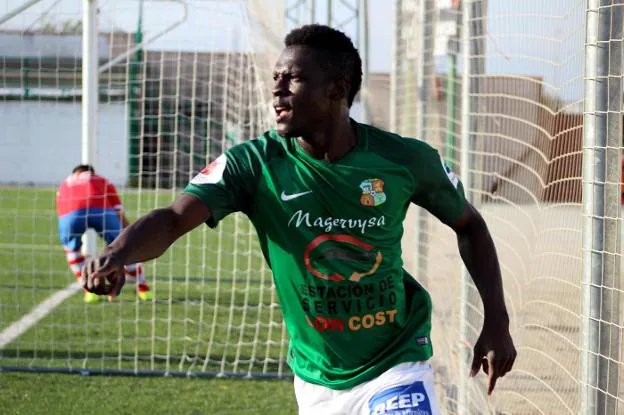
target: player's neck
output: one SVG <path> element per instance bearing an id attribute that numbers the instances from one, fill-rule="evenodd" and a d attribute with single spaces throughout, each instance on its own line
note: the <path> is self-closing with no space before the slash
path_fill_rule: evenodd
<path id="1" fill-rule="evenodd" d="M 339 122 L 330 123 L 326 129 L 316 132 L 309 136 L 297 138 L 298 144 L 307 154 L 316 159 L 332 162 L 340 159 L 355 147 L 357 140 L 355 128 L 352 124 L 348 116 L 339 120 Z"/>

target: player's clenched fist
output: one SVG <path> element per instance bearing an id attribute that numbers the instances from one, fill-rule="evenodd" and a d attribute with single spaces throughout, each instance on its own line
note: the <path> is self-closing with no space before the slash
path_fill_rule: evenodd
<path id="1" fill-rule="evenodd" d="M 84 289 L 97 295 L 104 295 L 117 296 L 125 283 L 124 267 L 122 263 L 116 259 L 115 255 L 105 254 L 89 261 L 83 269 L 80 282 Z"/>

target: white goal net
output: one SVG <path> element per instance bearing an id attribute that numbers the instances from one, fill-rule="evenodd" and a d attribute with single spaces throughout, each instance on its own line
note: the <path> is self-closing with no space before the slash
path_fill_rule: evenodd
<path id="1" fill-rule="evenodd" d="M 518 356 L 513 372 L 498 382 L 494 395 L 487 397 L 483 373 L 475 380 L 468 380 L 469 366 L 464 365 L 480 332 L 483 318 L 481 301 L 474 285 L 460 282 L 460 261 L 454 234 L 435 220 L 413 221 L 411 241 L 405 244 L 414 254 L 409 265 L 432 293 L 434 306 L 433 339 L 440 394 L 449 413 L 575 414 L 580 413 L 615 413 L 624 409 L 622 327 L 618 301 L 621 291 L 619 268 L 620 236 L 616 232 L 621 191 L 622 107 L 622 17 L 624 6 L 619 1 L 505 1 L 499 0 L 437 1 L 398 0 L 397 5 L 397 28 L 393 102 L 394 126 L 401 134 L 422 138 L 438 148 L 454 171 L 466 182 L 468 195 L 485 217 L 494 238 L 502 268 L 506 300 Z M 601 74 L 590 73 L 586 53 L 602 56 Z M 582 188 L 588 185 L 593 199 L 593 209 L 583 211 Z M 603 125 L 602 134 L 583 130 L 584 117 L 588 126 Z M 582 158 L 593 174 L 593 179 L 583 175 Z M 602 28 L 592 33 L 592 20 L 601 20 Z M 588 268 L 604 279 L 586 279 Z M 608 96 L 608 107 L 595 107 Z M 607 120 L 613 139 L 607 142 Z M 596 137 L 596 142 L 588 144 L 587 135 Z M 591 370 L 601 373 L 593 379 Z M 591 245 L 583 244 L 583 234 Z"/>
<path id="2" fill-rule="evenodd" d="M 0 164 L 0 367 L 64 371 L 277 376 L 288 374 L 285 359 L 287 338 L 270 276 L 258 250 L 254 230 L 243 216 L 233 215 L 214 231 L 204 227 L 179 240 L 163 257 L 146 264 L 146 278 L 156 299 L 141 303 L 129 286 L 114 303 L 85 304 L 68 266 L 58 234 L 55 207 L 55 189 L 81 160 L 81 129 L 83 0 L 46 0 L 30 2 L 3 1 L 0 14 L 10 17 L 0 24 L 0 118 L 2 142 Z M 265 1 L 149 1 L 110 0 L 98 2 L 97 60 L 99 73 L 96 171 L 117 185 L 125 210 L 132 221 L 152 208 L 168 205 L 199 170 L 232 145 L 261 133 L 269 126 L 268 62 L 274 61 L 282 38 L 282 8 Z"/>
<path id="3" fill-rule="evenodd" d="M 481 328 L 483 316 L 479 294 L 463 277 L 454 233 L 415 208 L 410 212 L 403 243 L 406 268 L 432 293 L 434 364 L 439 395 L 445 413 L 575 414 L 624 412 L 623 322 L 621 261 L 622 117 L 622 0 L 395 0 L 395 42 L 391 82 L 390 127 L 399 134 L 424 139 L 440 150 L 450 167 L 465 181 L 468 196 L 486 218 L 497 247 L 518 358 L 513 371 L 498 383 L 493 396 L 487 396 L 484 375 L 469 381 L 466 362 Z M 146 278 L 156 298 L 140 302 L 129 285 L 113 303 L 85 304 L 60 243 L 55 208 L 55 189 L 81 160 L 83 0 L 2 0 L 0 12 L 0 370 L 33 370 L 66 372 L 271 377 L 290 376 L 286 361 L 288 340 L 270 274 L 259 251 L 254 230 L 243 215 L 231 215 L 214 230 L 203 227 L 182 238 L 162 257 L 146 264 Z M 96 171 L 116 184 L 130 220 L 171 202 L 195 173 L 229 147 L 269 128 L 269 70 L 281 47 L 285 24 L 283 2 L 264 0 L 98 0 L 98 98 Z M 387 111 L 382 101 L 370 100 L 374 108 Z M 385 78 L 378 74 L 370 82 Z"/>

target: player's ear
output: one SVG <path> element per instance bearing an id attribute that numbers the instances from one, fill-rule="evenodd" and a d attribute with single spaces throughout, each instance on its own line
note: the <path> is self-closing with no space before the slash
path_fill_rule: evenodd
<path id="1" fill-rule="evenodd" d="M 343 79 L 340 79 L 330 84 L 329 92 L 329 96 L 331 100 L 339 101 L 347 98 L 349 88 L 349 84 L 347 80 Z"/>

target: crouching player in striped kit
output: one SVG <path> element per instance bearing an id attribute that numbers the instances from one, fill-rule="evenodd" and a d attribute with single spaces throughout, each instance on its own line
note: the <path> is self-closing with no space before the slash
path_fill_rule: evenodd
<path id="1" fill-rule="evenodd" d="M 95 174 L 93 167 L 89 165 L 79 165 L 73 169 L 72 174 L 65 179 L 58 189 L 56 196 L 56 202 L 60 240 L 63 245 L 69 267 L 79 279 L 86 260 L 81 251 L 82 242 L 81 237 L 88 228 L 93 228 L 109 245 L 129 223 L 124 213 L 122 204 L 114 186 L 104 178 Z M 137 263 L 125 266 L 125 275 L 128 280 L 137 282 L 137 293 L 140 300 L 146 301 L 153 298 L 152 292 L 145 280 L 142 263 Z M 104 296 L 100 296 L 84 291 L 84 300 L 87 304 L 100 301 Z"/>

